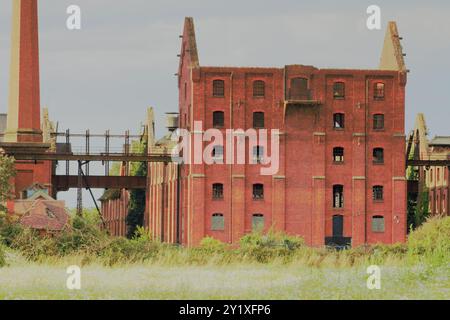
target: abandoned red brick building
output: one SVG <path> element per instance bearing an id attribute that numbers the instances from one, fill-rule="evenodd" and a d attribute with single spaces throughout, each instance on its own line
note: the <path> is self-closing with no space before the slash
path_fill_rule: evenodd
<path id="1" fill-rule="evenodd" d="M 146 224 L 153 233 L 165 241 L 196 245 L 207 235 L 234 244 L 245 234 L 257 228 L 280 230 L 303 237 L 309 245 L 320 246 L 325 244 L 356 245 L 367 243 L 393 243 L 405 241 L 406 235 L 405 123 L 405 92 L 407 73 L 397 28 L 394 22 L 389 23 L 379 70 L 321 69 L 303 65 L 290 65 L 280 68 L 236 67 L 202 67 L 199 61 L 193 19 L 186 17 L 183 35 L 178 76 L 179 94 L 179 128 L 188 129 L 192 138 L 210 128 L 216 128 L 225 133 L 225 129 L 248 129 L 252 128 L 279 129 L 279 142 L 280 165 L 277 173 L 269 176 L 260 174 L 261 165 L 247 164 L 180 164 L 179 196 L 168 199 L 164 179 L 170 172 L 155 174 L 155 164 L 150 179 L 159 179 L 160 193 L 149 192 L 149 205 L 162 204 L 146 216 Z M 194 130 L 194 121 L 202 121 L 203 127 L 200 132 Z M 267 147 L 263 155 L 276 152 Z M 230 152 L 225 147 L 220 153 Z M 166 211 L 167 206 L 176 211 Z"/>

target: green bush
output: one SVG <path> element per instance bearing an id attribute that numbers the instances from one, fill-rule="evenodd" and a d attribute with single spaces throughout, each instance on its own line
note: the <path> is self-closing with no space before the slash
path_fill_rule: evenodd
<path id="1" fill-rule="evenodd" d="M 427 222 L 419 228 L 415 230 L 409 235 L 408 244 L 408 253 L 409 257 L 415 259 L 420 258 L 431 264 L 436 264 L 449 263 L 450 257 L 450 217 L 434 217 L 427 220 Z"/>
<path id="2" fill-rule="evenodd" d="M 1 268 L 6 265 L 6 261 L 4 248 L 2 243 L 0 241 L 0 268 Z"/>

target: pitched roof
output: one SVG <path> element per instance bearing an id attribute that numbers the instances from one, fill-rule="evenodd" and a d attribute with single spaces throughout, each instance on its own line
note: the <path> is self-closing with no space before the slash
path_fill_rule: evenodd
<path id="1" fill-rule="evenodd" d="M 400 38 L 396 22 L 390 20 L 386 33 L 381 58 L 379 70 L 389 70 L 405 72 L 407 71 L 404 57 L 403 48 L 400 41 L 402 39 Z"/>
<path id="2" fill-rule="evenodd" d="M 21 218 L 20 221 L 22 225 L 29 227 L 33 229 L 51 231 L 62 231 L 69 221 L 69 214 L 59 201 L 53 200 L 45 200 L 39 199 L 34 201 L 30 207 Z"/>

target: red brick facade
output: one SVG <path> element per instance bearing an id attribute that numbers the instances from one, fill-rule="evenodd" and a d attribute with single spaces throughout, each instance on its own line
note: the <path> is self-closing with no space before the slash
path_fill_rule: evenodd
<path id="1" fill-rule="evenodd" d="M 183 244 L 196 245 L 208 235 L 229 243 L 235 243 L 257 225 L 263 224 L 265 230 L 272 228 L 301 236 L 310 245 L 321 246 L 330 241 L 350 241 L 353 246 L 369 243 L 393 243 L 406 241 L 406 225 L 405 135 L 404 130 L 406 71 L 402 70 L 354 70 L 320 69 L 311 66 L 293 65 L 282 68 L 255 68 L 201 67 L 198 59 L 193 20 L 187 17 L 184 30 L 179 72 L 179 96 L 180 128 L 191 130 L 191 137 L 202 132 L 194 131 L 194 121 L 202 121 L 204 130 L 213 128 L 213 112 L 223 112 L 224 122 L 221 129 L 252 129 L 254 112 L 264 112 L 264 129 L 280 129 L 280 167 L 276 174 L 267 177 L 260 174 L 261 165 L 183 164 L 180 170 L 179 236 Z M 263 81 L 264 93 L 255 93 L 255 81 Z M 254 195 L 255 185 L 263 185 L 263 195 Z M 148 224 L 151 230 L 155 231 L 156 220 L 149 219 Z M 222 196 L 216 197 L 216 184 L 221 184 Z M 216 93 L 213 88 L 215 80 L 223 81 Z M 343 114 L 345 119 L 335 118 L 335 114 Z M 167 224 L 158 228 L 171 228 Z"/>

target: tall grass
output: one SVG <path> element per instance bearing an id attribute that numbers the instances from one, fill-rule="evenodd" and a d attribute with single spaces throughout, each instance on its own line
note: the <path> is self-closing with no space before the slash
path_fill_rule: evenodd
<path id="1" fill-rule="evenodd" d="M 5 245 L 18 252 L 27 260 L 40 263 L 49 262 L 54 263 L 68 259 L 75 260 L 81 265 L 100 264 L 107 266 L 136 264 L 144 262 L 150 264 L 172 266 L 205 265 L 223 266 L 235 264 L 248 264 L 283 265 L 292 264 L 317 268 L 344 268 L 363 265 L 380 264 L 398 265 L 423 263 L 434 266 L 441 266 L 449 263 L 450 255 L 450 217 L 430 219 L 424 226 L 412 232 L 407 244 L 364 246 L 341 251 L 324 248 L 313 248 L 306 246 L 301 238 L 271 231 L 266 234 L 255 233 L 244 236 L 237 248 L 208 237 L 203 240 L 198 248 L 187 248 L 165 244 L 155 241 L 144 229 L 139 228 L 132 239 L 110 237 L 93 222 L 79 217 L 74 217 L 70 228 L 57 235 L 44 237 L 38 235 L 32 230 L 22 228 L 16 224 L 0 222 L 0 235 Z M 0 267 L 5 262 L 3 251 L 0 247 Z"/>

